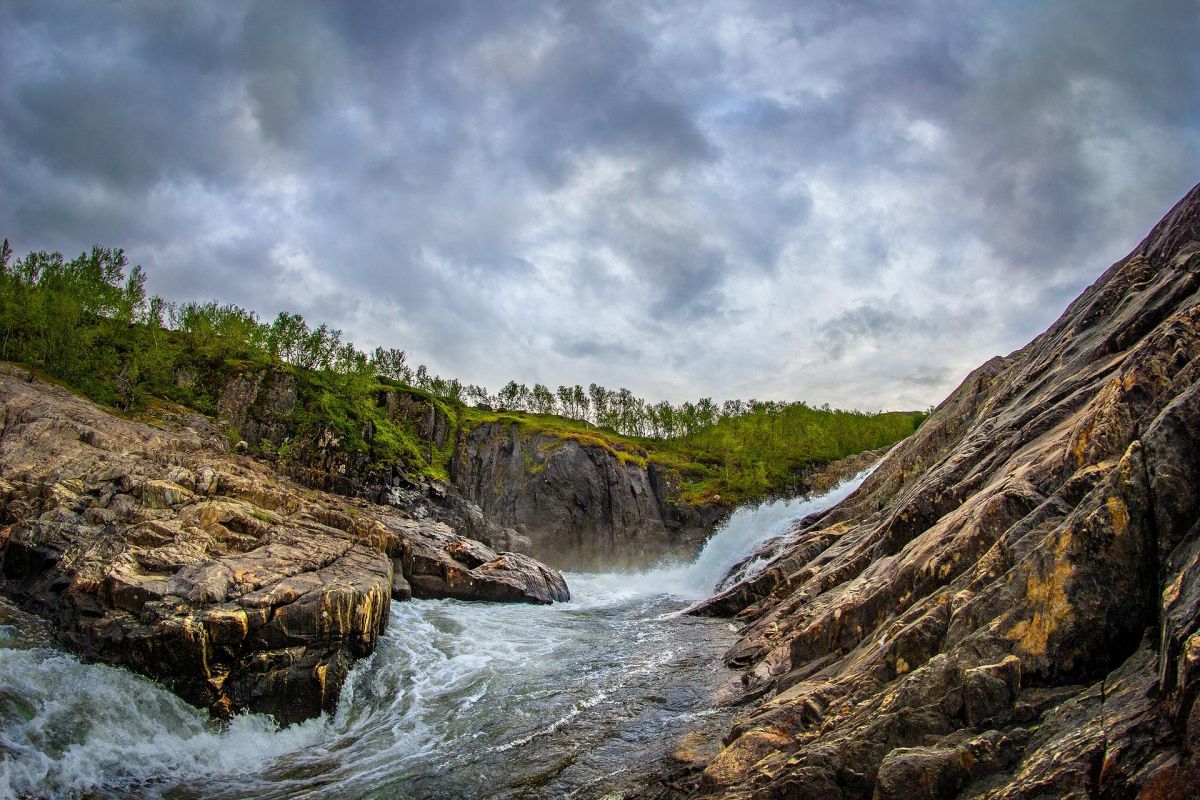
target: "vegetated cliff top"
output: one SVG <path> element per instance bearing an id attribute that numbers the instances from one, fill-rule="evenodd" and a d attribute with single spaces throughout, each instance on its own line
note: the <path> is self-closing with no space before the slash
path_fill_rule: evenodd
<path id="1" fill-rule="evenodd" d="M 128 270 L 123 251 L 99 248 L 68 262 L 57 254 L 33 253 L 13 263 L 6 249 L 0 262 L 0 359 L 24 363 L 106 405 L 135 413 L 166 400 L 206 414 L 238 418 L 227 432 L 232 444 L 244 439 L 252 452 L 345 477 L 398 467 L 414 479 L 446 480 L 457 432 L 497 421 L 600 448 L 637 467 L 657 462 L 682 474 L 685 501 L 699 504 L 717 499 L 730 504 L 789 488 L 806 467 L 893 443 L 911 433 L 925 416 L 920 413 L 867 414 L 811 408 L 803 404 L 734 403 L 721 410 L 709 401 L 678 406 L 646 403 L 624 390 L 614 393 L 593 385 L 592 422 L 583 420 L 589 402 L 580 387 L 561 393 L 576 417 L 468 405 L 461 401 L 462 384 L 406 369 L 403 352 L 380 349 L 368 357 L 323 325 L 311 329 L 298 315 L 282 314 L 270 325 L 238 307 L 191 303 L 176 307 L 144 294 L 145 275 L 138 266 Z M 418 398 L 440 419 L 438 443 L 430 448 L 431 429 L 388 413 L 388 393 Z M 265 407 L 254 391 L 266 373 L 287 375 Z M 266 412 L 271 424 L 243 431 L 241 421 L 253 409 Z M 531 393 L 513 382 L 500 395 L 529 406 Z M 554 395 L 538 385 L 538 409 L 557 407 Z M 427 388 L 410 386 L 396 378 L 423 379 Z"/>
<path id="2" fill-rule="evenodd" d="M 683 788 L 700 797 L 1192 797 L 1200 780 L 1200 461 L 1200 185 L 1189 193 L 1129 256 L 1112 266 L 1044 333 L 1018 352 L 984 363 L 936 410 L 914 436 L 899 445 L 853 496 L 821 516 L 802 521 L 758 555 L 771 559 L 765 571 L 696 608 L 697 613 L 735 614 L 748 625 L 726 661 L 745 669 L 749 706 L 701 777 Z"/>

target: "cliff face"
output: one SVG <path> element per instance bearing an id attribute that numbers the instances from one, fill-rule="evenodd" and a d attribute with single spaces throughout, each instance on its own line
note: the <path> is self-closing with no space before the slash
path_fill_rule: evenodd
<path id="1" fill-rule="evenodd" d="M 252 452 L 293 447 L 294 456 L 282 469 L 308 486 L 396 505 L 410 512 L 428 514 L 473 537 L 503 549 L 524 551 L 562 567 L 607 569 L 644 566 L 671 552 L 685 556 L 696 550 L 729 509 L 718 502 L 696 507 L 680 501 L 680 477 L 673 470 L 648 462 L 644 454 L 621 454 L 612 448 L 499 421 L 466 426 L 429 398 L 400 389 L 382 392 L 378 401 L 390 423 L 410 434 L 417 451 L 406 456 L 430 465 L 443 461 L 448 484 L 417 478 L 415 466 L 403 457 L 386 467 L 372 462 L 365 452 L 349 452 L 337 432 L 327 431 L 309 441 L 295 440 L 296 380 L 284 369 L 232 377 L 223 387 L 218 400 L 218 421 L 247 443 Z M 370 443 L 377 432 L 364 429 L 363 440 Z"/>
<path id="2" fill-rule="evenodd" d="M 666 553 L 695 550 L 726 510 L 717 506 L 695 508 L 679 502 L 679 476 L 652 463 L 624 458 L 607 448 L 550 435 L 523 433 L 519 426 L 491 423 L 480 426 L 459 438 L 451 466 L 454 487 L 470 501 L 479 505 L 486 516 L 505 526 L 517 528 L 531 539 L 532 552 L 549 562 L 575 568 L 612 568 L 647 565 Z"/>
<path id="3" fill-rule="evenodd" d="M 726 662 L 744 668 L 747 708 L 702 776 L 680 789 L 699 796 L 831 798 L 970 797 L 1192 797 L 1200 781 L 1200 455 L 1200 192 L 1197 186 L 1126 259 L 1112 266 L 1051 328 L 1020 351 L 979 367 L 851 498 L 763 548 L 771 567 L 694 609 L 696 613 L 736 615 L 746 626 Z"/>
<path id="4" fill-rule="evenodd" d="M 176 407 L 163 410 L 157 420 L 135 421 L 120 417 L 10 366 L 0 366 L 0 543 L 0 593 L 50 622 L 62 644 L 86 657 L 119 664 L 159 680 L 191 702 L 223 716 L 248 708 L 291 722 L 332 708 L 353 660 L 372 652 L 387 621 L 390 602 L 415 596 L 545 603 L 569 598 L 561 575 L 524 555 L 495 552 L 434 521 L 406 519 L 394 510 L 298 487 L 252 459 L 227 454 L 224 432 L 209 419 Z"/>
<path id="5" fill-rule="evenodd" d="M 313 488 L 380 500 L 381 493 L 404 476 L 403 465 L 397 463 L 397 469 L 382 468 L 372 463 L 369 452 L 363 449 L 354 451 L 345 446 L 344 433 L 331 427 L 320 427 L 301 436 L 297 416 L 300 402 L 298 381 L 289 369 L 278 367 L 239 374 L 225 380 L 217 397 L 217 420 L 230 438 L 244 442 L 247 451 L 260 456 L 272 456 L 290 449 L 290 458 L 277 460 L 277 468 Z M 379 400 L 389 420 L 410 429 L 420 438 L 426 461 L 432 462 L 433 448 L 444 447 L 449 425 L 444 414 L 425 398 L 400 391 L 386 392 Z M 361 431 L 363 440 L 370 442 L 376 433 L 368 428 Z"/>

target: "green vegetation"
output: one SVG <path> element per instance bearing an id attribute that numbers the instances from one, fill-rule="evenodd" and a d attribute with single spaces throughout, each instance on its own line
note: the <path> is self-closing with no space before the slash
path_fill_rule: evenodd
<path id="1" fill-rule="evenodd" d="M 892 412 L 876 414 L 813 408 L 803 403 L 757 403 L 740 415 L 723 417 L 711 425 L 701 427 L 681 437 L 660 441 L 661 451 L 706 465 L 705 474 L 687 486 L 686 499 L 697 502 L 714 495 L 740 502 L 790 488 L 805 469 L 859 452 L 888 446 L 913 433 L 927 415 L 920 412 Z"/>
<path id="2" fill-rule="evenodd" d="M 598 386 L 527 386 L 511 381 L 493 395 L 486 388 L 430 374 L 423 364 L 411 370 L 403 350 L 378 348 L 368 356 L 323 323 L 313 329 L 301 316 L 282 312 L 269 324 L 244 309 L 214 302 L 174 304 L 145 294 L 145 272 L 129 265 L 122 250 L 96 247 L 69 262 L 57 253 L 34 252 L 14 262 L 6 240 L 0 250 L 0 360 L 22 362 L 104 404 L 134 413 L 161 399 L 215 416 L 226 390 L 241 378 L 258 417 L 280 416 L 275 432 L 251 437 L 255 453 L 285 464 L 332 473 L 401 467 L 408 473 L 447 481 L 456 434 L 490 422 L 517 424 L 525 431 L 606 449 L 623 462 L 643 467 L 652 462 L 677 470 L 683 479 L 685 500 L 698 503 L 715 498 L 734 503 L 788 488 L 806 467 L 890 444 L 914 432 L 924 413 L 866 413 L 813 408 L 805 404 L 731 400 L 719 405 L 709 398 L 677 405 L 647 402 L 624 388 L 614 391 Z M 295 398 L 282 410 L 263 407 L 263 381 L 286 385 Z M 388 407 L 402 396 L 422 413 L 391 413 Z M 230 446 L 246 438 L 245 431 L 229 428 Z M 435 436 L 427 426 L 441 419 L 445 436 Z"/>

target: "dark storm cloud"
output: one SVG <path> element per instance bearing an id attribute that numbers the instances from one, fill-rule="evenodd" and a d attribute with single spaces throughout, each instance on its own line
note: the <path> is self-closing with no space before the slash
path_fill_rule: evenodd
<path id="1" fill-rule="evenodd" d="M 585 4 L 574 3 L 563 6 L 554 38 L 537 54 L 535 68 L 507 75 L 500 64 L 487 64 L 480 79 L 491 85 L 492 97 L 507 105 L 514 128 L 504 132 L 503 140 L 535 175 L 556 185 L 570 172 L 574 160 L 598 153 L 635 156 L 656 170 L 712 158 L 714 150 L 698 127 L 690 109 L 656 83 L 661 77 L 647 63 L 652 45 L 635 29 Z M 493 58 L 501 62 L 519 55 L 501 52 Z"/>
<path id="2" fill-rule="evenodd" d="M 220 37 L 209 21 L 193 16 L 169 26 L 161 15 L 152 13 L 122 20 L 120 7 L 91 5 L 60 7 L 14 4 L 4 50 L 7 80 L 3 92 L 5 140 L 18 162 L 34 162 L 77 181 L 94 180 L 113 190 L 145 191 L 169 174 L 186 174 L 208 179 L 227 177 L 236 164 L 237 150 L 225 136 L 220 115 L 209 120 L 209 125 L 183 124 L 190 117 L 199 123 L 195 108 L 216 116 L 224 113 L 220 81 L 208 79 L 221 71 L 219 54 L 212 52 L 212 42 Z"/>
<path id="3" fill-rule="evenodd" d="M 857 343 L 865 341 L 877 346 L 898 335 L 918 333 L 923 334 L 929 333 L 933 327 L 929 321 L 906 311 L 879 305 L 860 305 L 842 312 L 817 327 L 817 335 L 830 359 L 840 360 L 849 348 Z"/>
<path id="4" fill-rule="evenodd" d="M 214 296 L 271 314 L 284 307 L 341 327 L 363 345 L 398 345 L 441 372 L 494 385 L 507 379 L 623 385 L 655 398 L 735 395 L 806 399 L 862 407 L 929 405 L 978 362 L 1024 343 L 1058 314 L 1064 303 L 1134 242 L 1200 175 L 1198 11 L 1189 0 L 1101 4 L 1072 0 L 1046 4 L 721 2 L 428 2 L 4 3 L 0 7 L 0 225 L 18 249 L 81 250 L 95 242 L 123 246 L 150 271 L 152 289 L 177 298 Z"/>

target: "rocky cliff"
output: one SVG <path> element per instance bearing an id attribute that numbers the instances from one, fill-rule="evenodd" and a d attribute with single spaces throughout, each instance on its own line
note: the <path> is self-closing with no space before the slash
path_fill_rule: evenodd
<path id="1" fill-rule="evenodd" d="M 772 559 L 768 569 L 693 609 L 695 613 L 734 615 L 746 625 L 726 661 L 744 671 L 746 709 L 702 774 L 674 783 L 673 792 L 708 798 L 925 798 L 1194 797 L 1200 780 L 1200 449 L 1200 190 L 1198 186 L 1124 259 L 1105 272 L 1049 330 L 1009 357 L 994 359 L 973 372 L 910 439 L 900 444 L 855 495 L 823 515 L 804 520 L 758 554 Z"/>
<path id="2" fill-rule="evenodd" d="M 402 387 L 383 391 L 377 401 L 388 422 L 407 436 L 411 446 L 388 464 L 372 459 L 368 448 L 352 452 L 336 430 L 325 430 L 307 438 L 297 436 L 297 381 L 287 369 L 279 368 L 231 376 L 225 383 L 217 399 L 218 419 L 252 453 L 269 456 L 288 449 L 292 456 L 279 469 L 308 486 L 392 504 L 412 514 L 427 514 L 477 539 L 505 549 L 520 550 L 562 567 L 608 569 L 643 566 L 669 553 L 687 556 L 698 548 L 730 509 L 719 501 L 698 505 L 681 501 L 680 476 L 675 470 L 649 461 L 645 452 L 624 452 L 613 447 L 600 436 L 574 436 L 508 420 L 479 422 L 460 418 L 466 412 Z M 362 430 L 362 440 L 370 447 L 379 431 Z M 431 479 L 421 472 L 440 473 L 445 480 Z"/>
<path id="3" fill-rule="evenodd" d="M 253 459 L 227 454 L 224 432 L 209 419 L 177 407 L 160 407 L 153 418 L 138 421 L 119 417 L 14 367 L 0 366 L 0 593 L 51 622 L 61 642 L 83 656 L 121 665 L 160 680 L 188 700 L 223 716 L 245 709 L 271 713 L 282 721 L 298 720 L 332 708 L 352 661 L 371 652 L 388 620 L 389 602 L 415 596 L 548 603 L 570 597 L 561 575 L 524 555 L 496 552 L 431 520 L 407 519 L 392 509 L 296 486 Z"/>
<path id="4" fill-rule="evenodd" d="M 550 563 L 575 568 L 607 569 L 644 566 L 669 553 L 694 552 L 728 510 L 719 504 L 695 506 L 680 502 L 680 478 L 674 471 L 646 461 L 645 454 L 625 454 L 599 444 L 522 430 L 518 424 L 487 423 L 465 433 L 458 439 L 450 469 L 454 487 L 470 502 L 478 505 L 486 517 L 502 525 L 519 530 L 530 539 L 531 552 Z"/>

